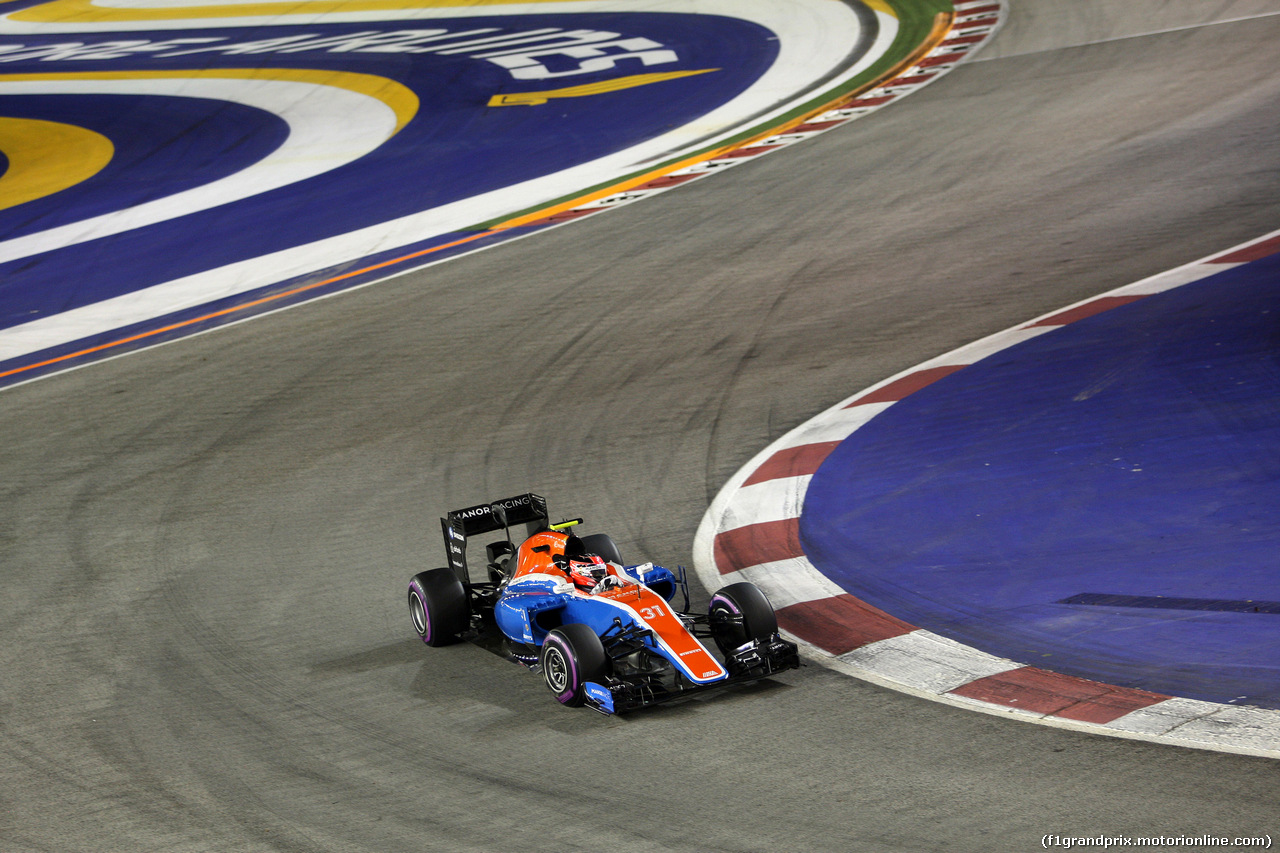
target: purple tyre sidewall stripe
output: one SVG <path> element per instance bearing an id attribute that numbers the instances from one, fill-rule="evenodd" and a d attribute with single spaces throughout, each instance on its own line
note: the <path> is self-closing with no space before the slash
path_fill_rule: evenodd
<path id="1" fill-rule="evenodd" d="M 718 593 L 712 597 L 709 607 L 713 609 L 717 603 L 723 604 L 730 611 L 737 615 L 741 615 L 741 611 L 731 599 Z"/>
<path id="2" fill-rule="evenodd" d="M 575 696 L 580 685 L 576 665 L 576 660 L 569 643 L 553 633 L 547 637 L 545 645 L 552 647 L 558 652 L 564 661 L 568 675 L 564 690 L 556 694 L 556 699 L 562 703 L 568 703 Z"/>
<path id="3" fill-rule="evenodd" d="M 409 592 L 411 612 L 415 605 L 413 599 L 417 599 L 417 605 L 420 610 L 424 624 L 424 630 L 419 632 L 421 638 L 424 643 L 430 644 L 432 637 L 432 622 L 430 613 L 427 607 L 425 594 L 416 580 L 411 582 Z M 415 619 L 415 631 L 418 628 Z"/>

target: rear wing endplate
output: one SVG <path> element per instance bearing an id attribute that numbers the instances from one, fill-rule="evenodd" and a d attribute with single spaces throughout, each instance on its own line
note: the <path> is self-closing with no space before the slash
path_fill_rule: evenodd
<path id="1" fill-rule="evenodd" d="M 546 527 L 549 520 L 546 499 L 532 492 L 449 512 L 441 520 L 442 529 L 449 566 L 463 582 L 470 582 L 466 556 L 466 547 L 468 538 L 485 533 L 501 530 L 520 524 L 527 525 L 530 534 Z"/>

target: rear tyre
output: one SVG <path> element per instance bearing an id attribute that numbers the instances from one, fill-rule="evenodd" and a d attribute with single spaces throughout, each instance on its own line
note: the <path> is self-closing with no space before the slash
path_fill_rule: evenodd
<path id="1" fill-rule="evenodd" d="M 599 637 L 585 625 L 574 623 L 561 626 L 549 632 L 540 652 L 540 662 L 545 683 L 561 704 L 573 707 L 581 706 L 585 700 L 584 686 L 588 681 L 601 682 L 607 674 L 607 657 Z"/>
<path id="2" fill-rule="evenodd" d="M 452 570 L 448 568 L 440 568 L 420 573 L 411 580 L 408 593 L 408 602 L 412 624 L 424 643 L 430 646 L 442 646 L 456 641 L 469 625 L 469 605 L 465 589 Z"/>
<path id="3" fill-rule="evenodd" d="M 599 555 L 607 561 L 620 565 L 624 565 L 619 550 L 611 537 L 605 534 L 592 534 L 581 538 L 585 553 Z"/>
<path id="4" fill-rule="evenodd" d="M 734 650 L 749 642 L 770 639 L 778 631 L 776 616 L 772 606 L 762 592 L 751 582 L 740 582 L 726 586 L 713 595 L 709 604 L 709 615 L 714 639 L 721 652 L 727 655 Z"/>

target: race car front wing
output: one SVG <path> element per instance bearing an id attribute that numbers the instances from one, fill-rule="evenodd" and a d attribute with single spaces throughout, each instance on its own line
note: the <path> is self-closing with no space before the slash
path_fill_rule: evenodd
<path id="1" fill-rule="evenodd" d="M 750 642 L 734 650 L 726 656 L 726 667 L 730 674 L 727 678 L 705 685 L 696 685 L 681 676 L 673 682 L 644 675 L 613 675 L 605 678 L 604 683 L 588 682 L 584 685 L 586 705 L 606 714 L 621 713 L 673 700 L 695 692 L 702 693 L 735 684 L 750 683 L 800 666 L 797 646 L 776 634 L 769 639 Z"/>

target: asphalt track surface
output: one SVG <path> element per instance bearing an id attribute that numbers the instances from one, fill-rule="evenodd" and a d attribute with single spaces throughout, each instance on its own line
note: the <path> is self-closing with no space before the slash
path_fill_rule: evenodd
<path id="1" fill-rule="evenodd" d="M 709 500 L 728 476 L 770 440 L 848 393 L 978 337 L 1275 229 L 1280 185 L 1279 2 L 1021 1 L 983 58 L 877 115 L 708 181 L 556 231 L 236 327 L 5 391 L 0 414 L 3 584 L 0 612 L 0 850 L 258 850 L 1019 851 L 1038 849 L 1042 835 L 1276 835 L 1280 783 L 1274 762 L 1023 725 L 904 696 L 812 666 L 757 687 L 620 719 L 556 708 L 537 679 L 471 645 L 428 651 L 411 636 L 402 598 L 409 575 L 439 561 L 438 512 L 530 488 L 617 538 L 625 554 L 680 563 Z"/>

